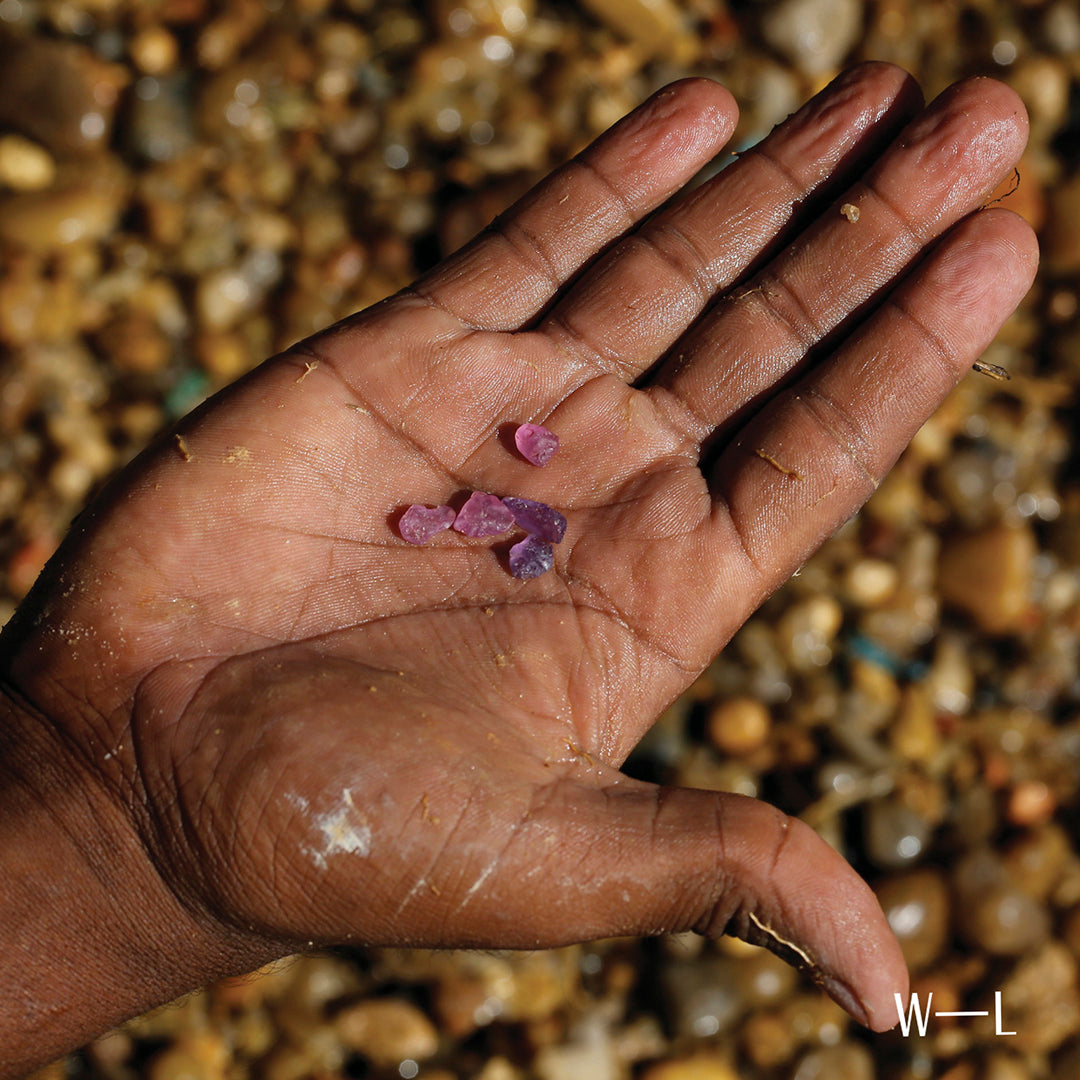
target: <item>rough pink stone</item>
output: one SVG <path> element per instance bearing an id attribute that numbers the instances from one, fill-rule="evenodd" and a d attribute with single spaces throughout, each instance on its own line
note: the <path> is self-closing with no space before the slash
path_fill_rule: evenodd
<path id="1" fill-rule="evenodd" d="M 543 426 L 525 422 L 517 428 L 514 435 L 515 445 L 524 458 L 536 466 L 544 466 L 549 462 L 559 448 L 559 437 Z"/>
<path id="2" fill-rule="evenodd" d="M 563 515 L 544 503 L 521 497 L 507 496 L 501 500 L 510 510 L 517 524 L 529 533 L 537 535 L 552 543 L 559 543 L 563 539 L 567 523 Z"/>
<path id="3" fill-rule="evenodd" d="M 552 546 L 540 536 L 530 535 L 510 548 L 509 557 L 509 566 L 511 574 L 516 578 L 527 579 L 538 577 L 552 568 L 554 564 L 554 554 Z"/>
<path id="4" fill-rule="evenodd" d="M 452 527 L 464 535 L 472 537 L 486 537 L 498 535 L 507 531 L 514 526 L 514 517 L 510 509 L 496 496 L 481 492 L 473 492 L 457 514 Z"/>
<path id="5" fill-rule="evenodd" d="M 438 533 L 451 527 L 455 520 L 455 512 L 450 506 L 438 506 L 431 508 L 418 504 L 411 504 L 401 517 L 399 523 L 399 532 L 403 539 L 412 544 L 420 545 L 425 543 Z"/>

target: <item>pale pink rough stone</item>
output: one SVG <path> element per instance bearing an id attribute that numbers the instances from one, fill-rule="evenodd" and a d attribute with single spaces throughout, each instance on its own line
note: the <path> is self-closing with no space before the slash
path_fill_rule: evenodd
<path id="1" fill-rule="evenodd" d="M 437 506 L 430 508 L 417 503 L 409 506 L 400 519 L 399 524 L 399 532 L 403 539 L 412 544 L 420 545 L 425 543 L 438 533 L 451 527 L 455 520 L 456 513 L 450 506 Z"/>
<path id="2" fill-rule="evenodd" d="M 521 497 L 507 496 L 501 500 L 509 508 L 517 524 L 527 532 L 539 536 L 552 543 L 559 543 L 563 538 L 567 523 L 565 517 L 556 510 L 544 503 Z"/>
<path id="3" fill-rule="evenodd" d="M 538 577 L 552 568 L 554 564 L 554 554 L 552 546 L 540 536 L 530 535 L 510 548 L 509 557 L 509 566 L 511 574 L 516 578 L 527 579 Z"/>
<path id="4" fill-rule="evenodd" d="M 524 458 L 536 466 L 544 466 L 549 462 L 559 448 L 559 437 L 543 426 L 526 422 L 517 428 L 514 435 L 515 445 Z"/>
<path id="5" fill-rule="evenodd" d="M 452 527 L 464 535 L 472 537 L 487 537 L 501 534 L 514 527 L 514 517 L 510 509 L 496 496 L 482 492 L 473 492 L 457 514 Z"/>

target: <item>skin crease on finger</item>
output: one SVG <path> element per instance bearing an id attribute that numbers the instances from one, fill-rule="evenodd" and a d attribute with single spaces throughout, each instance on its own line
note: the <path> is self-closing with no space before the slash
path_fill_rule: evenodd
<path id="1" fill-rule="evenodd" d="M 73 1014 L 50 1046 L 221 974 L 310 942 L 529 948 L 610 935 L 689 929 L 743 934 L 810 964 L 825 987 L 877 1030 L 894 1024 L 892 994 L 907 988 L 902 954 L 869 887 L 813 830 L 755 799 L 634 782 L 617 771 L 660 712 L 820 539 L 855 510 L 880 472 L 1025 291 L 1035 259 L 1014 218 L 990 211 L 959 225 L 833 352 L 769 391 L 707 486 L 698 437 L 670 423 L 652 387 L 638 388 L 545 337 L 541 316 L 559 291 L 606 287 L 593 273 L 633 219 L 650 215 L 705 162 L 731 121 L 724 92 L 696 80 L 667 93 L 523 200 L 462 254 L 409 290 L 268 362 L 201 408 L 132 465 L 84 516 L 5 633 L 12 723 L 3 725 L 5 778 L 0 799 L 35 815 L 20 833 L 18 879 L 33 881 L 7 931 L 20 943 L 69 938 L 68 963 L 29 972 L 0 948 L 1 979 L 40 1018 L 54 993 Z M 520 583 L 489 542 L 444 533 L 420 547 L 394 534 L 395 515 L 410 501 L 443 506 L 473 490 L 535 498 L 566 512 L 568 528 L 551 573 Z M 835 94 L 852 96 L 851 117 L 883 116 L 905 80 L 876 66 L 846 77 Z M 561 437 L 560 454 L 539 470 L 506 448 L 506 426 L 542 422 Z M 85 904 L 60 912 L 33 900 L 59 882 L 38 848 L 68 851 Z M 681 359 L 682 377 L 722 387 L 726 356 L 704 344 Z M 1023 125 L 1001 91 L 970 103 L 971 125 Z M 757 243 L 769 247 L 797 201 L 788 176 Z M 942 152 L 939 164 L 970 192 L 982 162 Z M 82 963 L 98 973 L 110 1005 L 78 999 Z M 621 321 L 640 368 L 662 360 L 641 347 L 640 327 Z M 799 222 L 802 259 L 813 261 L 814 222 Z M 869 470 L 854 470 L 852 446 L 876 448 Z M 964 299 L 964 311 L 934 305 L 935 289 Z M 903 376 L 932 385 L 935 391 L 904 397 Z M 644 302 L 656 281 L 644 272 L 634 285 Z M 983 256 L 1013 251 L 1011 266 L 987 265 Z M 698 157 L 680 161 L 675 128 Z M 881 97 L 875 114 L 852 86 Z"/>

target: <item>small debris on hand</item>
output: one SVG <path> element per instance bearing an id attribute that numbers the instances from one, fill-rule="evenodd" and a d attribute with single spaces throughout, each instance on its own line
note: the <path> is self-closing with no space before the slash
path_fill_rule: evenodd
<path id="1" fill-rule="evenodd" d="M 979 360 L 972 365 L 973 370 L 988 376 L 993 379 L 1000 381 L 1009 380 L 1011 377 L 1009 372 L 1004 368 L 998 365 Z"/>

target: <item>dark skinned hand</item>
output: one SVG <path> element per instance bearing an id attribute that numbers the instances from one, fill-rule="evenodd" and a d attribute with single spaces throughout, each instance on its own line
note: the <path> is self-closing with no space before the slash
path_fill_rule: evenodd
<path id="1" fill-rule="evenodd" d="M 750 938 L 797 962 L 860 1020 L 878 1031 L 896 1023 L 893 993 L 908 991 L 902 955 L 869 888 L 811 828 L 752 798 L 640 783 L 619 768 L 662 709 L 699 674 L 742 623 L 873 491 L 913 434 L 978 356 L 1030 285 L 1038 256 L 1029 226 L 1006 210 L 980 207 L 1019 158 L 1027 133 L 1022 103 L 991 79 L 958 84 L 924 110 L 917 86 L 898 68 L 871 64 L 851 71 L 701 187 L 680 191 L 731 136 L 737 109 L 722 86 L 697 78 L 664 88 L 413 287 L 272 359 L 208 403 L 127 469 L 77 525 L 4 636 L 6 788 L 0 804 L 0 864 L 18 867 L 3 912 L 15 941 L 63 942 L 34 971 L 3 975 L 26 988 L 0 1036 L 17 1068 L 185 989 L 314 943 L 534 948 L 605 936 L 689 930 Z M 559 507 L 570 523 L 552 572 L 526 582 L 509 575 L 503 546 L 444 532 L 423 548 L 404 543 L 395 526 L 404 505 L 446 503 L 473 489 L 535 498 Z M 563 447 L 544 469 L 524 462 L 506 433 L 526 420 L 555 430 Z M 78 894 L 92 917 L 49 913 Z M 39 1041 L 27 1051 L 10 1032 L 29 1028 Z M 41 868 L 43 849 L 63 874 Z"/>

